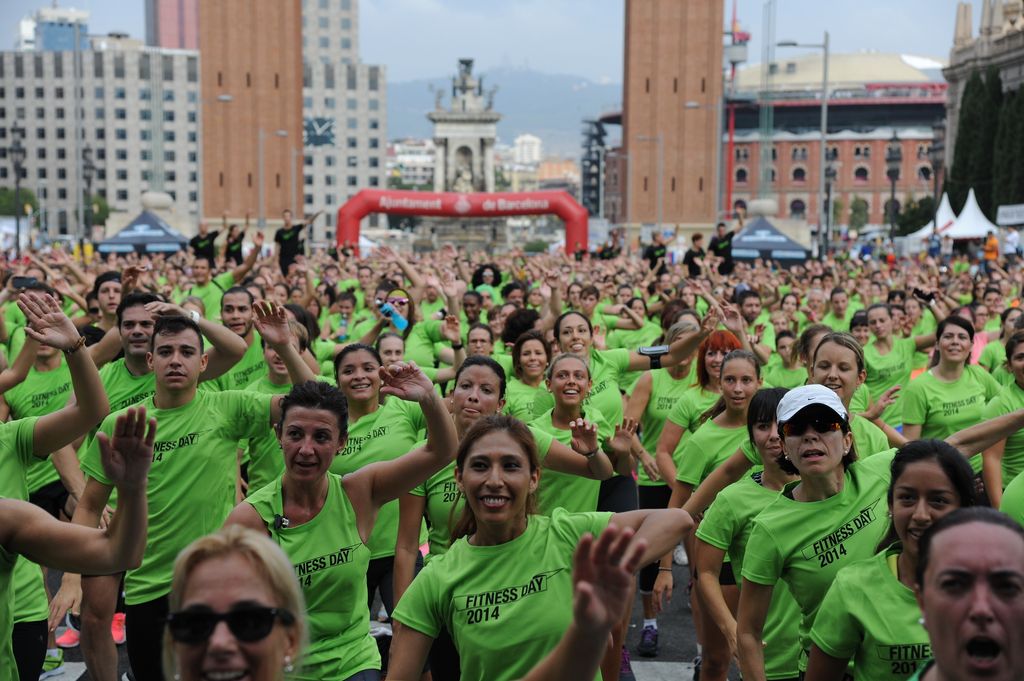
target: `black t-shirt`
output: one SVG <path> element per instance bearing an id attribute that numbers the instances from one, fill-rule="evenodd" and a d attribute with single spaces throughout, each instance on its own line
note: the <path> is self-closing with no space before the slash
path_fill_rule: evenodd
<path id="1" fill-rule="evenodd" d="M 684 255 L 683 262 L 688 267 L 688 276 L 691 278 L 695 278 L 701 276 L 701 266 L 695 261 L 698 259 L 702 259 L 705 255 L 704 249 L 697 249 L 689 248 Z"/>
<path id="2" fill-rule="evenodd" d="M 274 239 L 275 243 L 279 244 L 279 262 L 282 272 L 286 273 L 288 268 L 295 260 L 297 255 L 301 254 L 303 249 L 302 232 L 305 227 L 304 223 L 294 223 L 290 229 L 281 228 L 276 231 Z"/>
<path id="3" fill-rule="evenodd" d="M 732 248 L 732 242 L 735 232 L 731 231 L 720 237 L 716 235 L 712 237 L 709 246 L 709 251 L 718 257 L 723 259 L 727 263 L 731 263 L 732 259 L 731 246 Z"/>
<path id="4" fill-rule="evenodd" d="M 210 231 L 205 236 L 197 235 L 188 242 L 193 252 L 194 256 L 208 258 L 212 263 L 215 258 L 215 247 L 214 243 L 219 234 L 219 231 Z"/>
<path id="5" fill-rule="evenodd" d="M 239 233 L 235 239 L 228 239 L 225 246 L 225 256 L 226 260 L 232 262 L 236 265 L 240 265 L 243 261 L 242 247 L 244 238 L 244 233 Z"/>
<path id="6" fill-rule="evenodd" d="M 657 265 L 659 259 L 665 258 L 668 248 L 664 245 L 651 244 L 646 247 L 642 257 L 649 262 L 649 269 L 654 269 Z M 669 271 L 663 262 L 658 272 L 659 275 Z"/>

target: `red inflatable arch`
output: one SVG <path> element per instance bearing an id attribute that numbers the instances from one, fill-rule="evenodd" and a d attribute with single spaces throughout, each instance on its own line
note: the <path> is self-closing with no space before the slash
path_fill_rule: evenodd
<path id="1" fill-rule="evenodd" d="M 371 213 L 417 216 L 483 218 L 522 215 L 555 214 L 565 222 L 565 249 L 571 255 L 577 251 L 587 249 L 588 229 L 588 212 L 565 191 L 545 191 L 518 193 L 438 193 L 400 190 L 383 190 L 363 189 L 338 209 L 337 217 L 337 243 L 358 253 L 360 219 Z"/>

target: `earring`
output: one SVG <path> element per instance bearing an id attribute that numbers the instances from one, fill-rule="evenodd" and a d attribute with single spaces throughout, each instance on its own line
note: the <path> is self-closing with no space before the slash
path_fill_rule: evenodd
<path id="1" fill-rule="evenodd" d="M 290 656 L 286 655 L 284 658 L 284 665 L 283 669 L 286 673 L 290 673 L 294 671 L 294 667 Z"/>

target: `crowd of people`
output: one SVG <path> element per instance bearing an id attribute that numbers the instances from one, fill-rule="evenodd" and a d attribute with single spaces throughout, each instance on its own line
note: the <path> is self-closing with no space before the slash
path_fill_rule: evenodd
<path id="1" fill-rule="evenodd" d="M 659 631 L 659 613 L 686 601 L 697 631 L 696 674 L 704 681 L 724 681 L 735 668 L 749 681 L 951 681 L 1024 679 L 1024 273 L 1012 259 L 976 261 L 966 254 L 878 262 L 841 254 L 786 269 L 773 262 L 734 260 L 727 226 L 719 225 L 706 252 L 698 235 L 681 263 L 669 262 L 660 238 L 639 257 L 618 251 L 586 256 L 468 253 L 451 246 L 412 256 L 382 246 L 366 253 L 306 249 L 305 225 L 288 214 L 271 247 L 257 231 L 200 229 L 188 250 L 175 254 L 116 254 L 83 261 L 51 248 L 7 260 L 0 300 L 0 438 L 7 442 L 0 468 L 0 681 L 34 681 L 62 674 L 64 649 L 78 646 L 94 681 L 119 681 L 118 645 L 125 644 L 132 679 L 348 681 L 626 679 L 632 654 L 654 659 L 672 630 Z M 629 633 L 637 595 L 643 624 Z"/>

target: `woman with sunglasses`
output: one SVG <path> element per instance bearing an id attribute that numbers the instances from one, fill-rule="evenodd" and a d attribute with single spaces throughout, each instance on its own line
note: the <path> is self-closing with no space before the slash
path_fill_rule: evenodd
<path id="1" fill-rule="evenodd" d="M 910 441 L 921 439 L 941 439 L 982 419 L 988 402 L 1000 392 L 1000 387 L 993 377 L 982 367 L 968 363 L 976 331 L 969 321 L 954 316 L 943 319 L 937 326 L 936 351 L 929 369 L 911 381 L 902 392 L 902 406 L 903 436 Z M 982 472 L 982 456 L 972 457 L 971 465 L 977 474 Z"/>
<path id="2" fill-rule="evenodd" d="M 380 658 L 375 641 L 369 636 L 368 579 L 373 579 L 374 532 L 382 525 L 384 507 L 443 467 L 457 444 L 454 428 L 441 399 L 426 376 L 413 365 L 400 364 L 378 372 L 384 384 L 380 391 L 394 399 L 414 403 L 423 413 L 428 435 L 425 445 L 340 475 L 330 472 L 337 458 L 352 457 L 344 451 L 347 442 L 360 437 L 349 430 L 349 416 L 344 393 L 331 385 L 311 381 L 294 387 L 282 402 L 282 414 L 278 432 L 285 461 L 284 477 L 256 492 L 235 508 L 226 522 L 267 532 L 292 560 L 306 601 L 311 643 L 301 670 L 294 678 L 312 681 L 356 680 L 371 681 L 379 678 Z M 381 585 L 382 595 L 391 589 L 390 573 Z M 388 519 L 393 555 L 395 522 Z"/>
<path id="3" fill-rule="evenodd" d="M 398 623 L 388 675 L 396 679 L 417 679 L 431 645 L 442 627 L 450 631 L 460 657 L 463 681 L 508 681 L 521 678 L 558 644 L 572 618 L 571 563 L 577 545 L 586 532 L 597 536 L 608 524 L 635 530 L 637 538 L 646 541 L 645 561 L 670 549 L 693 524 L 688 515 L 678 509 L 646 510 L 615 514 L 554 512 L 550 517 L 535 514 L 536 494 L 541 475 L 536 445 L 528 427 L 508 416 L 489 416 L 473 425 L 459 444 L 456 460 L 456 482 L 465 502 L 448 552 L 429 563 L 406 591 L 394 615 Z"/>
<path id="4" fill-rule="evenodd" d="M 921 667 L 930 657 L 927 634 L 920 623 L 920 611 L 915 600 L 914 588 L 918 562 L 920 536 L 935 522 L 959 508 L 974 506 L 974 472 L 957 450 L 941 440 L 929 439 L 911 442 L 901 448 L 893 460 L 887 498 L 891 525 L 875 556 L 842 569 L 825 595 L 810 633 L 812 644 L 805 681 L 842 681 L 852 659 L 855 681 L 901 681 Z"/>
<path id="5" fill-rule="evenodd" d="M 805 670 L 810 644 L 808 636 L 823 597 L 839 569 L 871 556 L 888 527 L 878 507 L 891 482 L 890 468 L 896 449 L 859 460 L 855 451 L 847 411 L 835 392 L 822 385 L 808 385 L 789 391 L 778 406 L 778 419 L 785 457 L 802 479 L 789 487 L 754 519 L 745 557 L 738 620 L 738 641 L 740 664 L 744 679 L 756 681 L 765 680 L 762 642 L 764 621 L 773 591 L 783 581 L 796 598 L 802 613 L 800 632 L 802 650 L 801 671 Z M 947 442 L 968 455 L 981 450 L 1024 425 L 1024 409 L 965 429 L 947 438 Z"/>
<path id="6" fill-rule="evenodd" d="M 741 445 L 744 455 L 763 465 L 763 469 L 736 482 L 722 490 L 705 513 L 695 534 L 695 584 L 704 609 L 727 643 L 728 653 L 724 658 L 725 666 L 737 652 L 736 597 L 728 599 L 719 578 L 727 556 L 735 574 L 740 573 L 753 518 L 778 495 L 785 486 L 797 480 L 796 476 L 783 470 L 779 465 L 782 449 L 776 419 L 777 405 L 788 390 L 781 388 L 766 388 L 759 391 L 751 401 L 747 417 L 748 440 Z M 766 679 L 795 679 L 798 675 L 799 645 L 797 635 L 800 612 L 795 600 L 787 589 L 776 589 L 773 593 L 764 628 Z M 702 677 L 710 671 L 706 658 L 701 667 Z"/>
<path id="7" fill-rule="evenodd" d="M 181 552 L 175 562 L 164 647 L 164 671 L 166 678 L 184 681 L 206 681 L 212 678 L 243 678 L 255 681 L 282 681 L 299 666 L 307 633 L 303 595 L 290 560 L 266 534 L 237 525 L 230 525 L 214 533 L 196 540 Z"/>
<path id="8" fill-rule="evenodd" d="M 463 503 L 455 484 L 454 461 L 400 498 L 399 525 L 395 552 L 394 597 L 397 602 L 413 580 L 421 542 L 420 530 L 425 519 L 429 530 L 427 563 L 446 552 L 451 539 L 451 521 L 461 511 Z M 492 357 L 470 356 L 459 368 L 448 403 L 459 439 L 480 419 L 497 414 L 501 410 L 506 389 L 506 379 L 502 368 Z M 580 418 L 570 424 L 573 445 L 578 452 L 539 429 L 532 428 L 543 467 L 562 474 L 598 480 L 609 477 L 613 472 L 611 461 L 603 452 L 587 458 L 587 454 L 599 448 L 595 426 Z M 458 678 L 458 659 L 448 637 L 442 636 L 431 650 L 431 668 L 438 679 Z"/>

